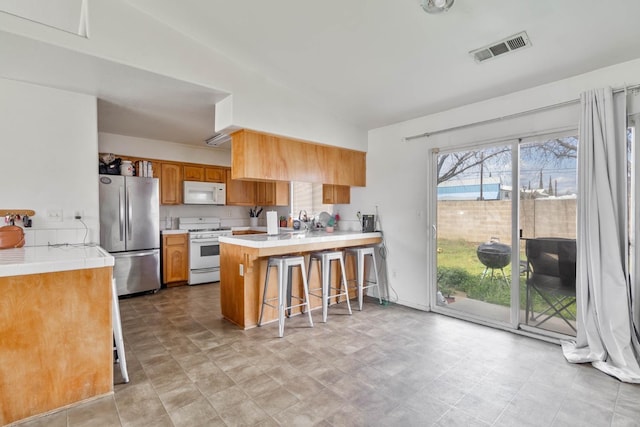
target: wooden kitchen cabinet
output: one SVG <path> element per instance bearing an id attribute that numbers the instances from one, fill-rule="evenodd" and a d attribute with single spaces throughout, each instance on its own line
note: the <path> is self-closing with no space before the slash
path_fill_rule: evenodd
<path id="1" fill-rule="evenodd" d="M 323 204 L 350 204 L 350 186 L 341 185 L 323 184 Z"/>
<path id="2" fill-rule="evenodd" d="M 312 143 L 279 136 L 271 135 L 245 129 L 235 132 L 232 136 L 232 167 L 234 179 L 245 179 L 283 181 L 321 182 L 329 184 L 352 186 L 366 186 L 366 152 L 359 151 Z"/>
<path id="3" fill-rule="evenodd" d="M 189 181 L 202 181 L 211 182 L 224 183 L 226 178 L 225 174 L 226 168 L 222 167 L 211 167 L 192 165 L 185 165 L 183 169 L 184 171 L 184 180 Z"/>
<path id="4" fill-rule="evenodd" d="M 220 167 L 204 167 L 204 181 L 210 182 L 225 183 L 226 179 L 226 168 Z"/>
<path id="5" fill-rule="evenodd" d="M 262 181 L 256 183 L 256 205 L 269 206 L 289 206 L 290 186 L 288 182 L 268 182 Z"/>
<path id="6" fill-rule="evenodd" d="M 204 181 L 205 175 L 205 167 L 186 165 L 183 167 L 184 179 L 186 181 Z"/>
<path id="7" fill-rule="evenodd" d="M 231 179 L 231 170 L 227 169 L 225 172 L 226 176 L 226 205 L 247 206 L 254 206 L 256 198 L 256 181 L 247 181 Z"/>
<path id="8" fill-rule="evenodd" d="M 179 234 L 169 234 L 163 235 L 163 240 L 162 244 L 163 248 L 162 254 L 163 270 L 163 283 L 170 287 L 186 283 L 188 281 L 189 269 L 189 254 L 188 233 L 181 233 Z"/>
<path id="9" fill-rule="evenodd" d="M 161 163 L 160 186 L 160 203 L 164 205 L 177 205 L 182 203 L 182 188 L 183 182 L 182 167 L 180 164 L 170 163 Z"/>

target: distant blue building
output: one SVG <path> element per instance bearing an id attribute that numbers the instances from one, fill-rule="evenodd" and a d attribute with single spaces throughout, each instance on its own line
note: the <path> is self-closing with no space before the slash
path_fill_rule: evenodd
<path id="1" fill-rule="evenodd" d="M 444 182 L 438 185 L 437 190 L 437 194 L 438 200 L 480 200 L 481 194 L 480 179 L 456 179 Z M 511 187 L 502 186 L 500 178 L 491 177 L 483 178 L 482 191 L 482 200 L 507 200 L 511 198 Z"/>

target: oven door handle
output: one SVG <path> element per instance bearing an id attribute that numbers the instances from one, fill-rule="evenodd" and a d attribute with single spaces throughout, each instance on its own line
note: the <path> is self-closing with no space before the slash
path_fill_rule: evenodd
<path id="1" fill-rule="evenodd" d="M 192 242 L 191 243 L 199 244 L 204 243 L 219 243 L 219 240 L 217 239 L 210 239 L 212 240 L 206 239 L 194 239 L 190 241 Z"/>
<path id="2" fill-rule="evenodd" d="M 192 273 L 206 273 L 219 271 L 221 269 L 218 267 L 214 267 L 210 268 L 205 268 L 191 269 Z"/>

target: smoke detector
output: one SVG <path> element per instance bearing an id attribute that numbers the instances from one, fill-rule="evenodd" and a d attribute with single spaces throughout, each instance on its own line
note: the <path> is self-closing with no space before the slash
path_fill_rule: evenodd
<path id="1" fill-rule="evenodd" d="M 432 14 L 438 14 L 436 13 L 446 12 L 453 4 L 455 0 L 421 0 L 421 6 L 425 12 Z"/>
<path id="2" fill-rule="evenodd" d="M 527 33 L 524 31 L 499 41 L 478 49 L 473 50 L 469 53 L 474 59 L 478 63 L 494 58 L 497 56 L 512 52 L 515 50 L 524 48 L 532 45 L 528 37 Z"/>
<path id="3" fill-rule="evenodd" d="M 230 136 L 224 133 L 217 133 L 205 140 L 205 142 L 208 146 L 217 147 L 231 140 Z"/>

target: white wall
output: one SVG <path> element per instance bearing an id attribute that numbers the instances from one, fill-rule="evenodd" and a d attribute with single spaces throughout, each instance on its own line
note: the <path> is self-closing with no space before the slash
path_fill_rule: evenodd
<path id="1" fill-rule="evenodd" d="M 467 143 L 475 138 L 484 139 L 506 136 L 574 123 L 577 128 L 579 117 L 578 108 L 570 108 L 560 114 L 546 113 L 539 115 L 537 120 L 510 120 L 468 130 L 443 134 L 436 137 L 419 139 L 409 142 L 401 142 L 404 137 L 507 115 L 577 99 L 582 91 L 593 88 L 606 86 L 621 87 L 627 84 L 640 83 L 640 60 L 635 60 L 543 86 L 428 116 L 369 131 L 369 147 L 367 157 L 367 188 L 352 188 L 351 205 L 340 207 L 341 217 L 352 221 L 358 209 L 364 213 L 374 213 L 377 204 L 388 250 L 387 264 L 390 284 L 397 293 L 400 304 L 418 308 L 429 307 L 428 280 L 428 261 L 433 254 L 427 253 L 428 241 L 432 238 L 430 222 L 428 215 L 430 211 L 428 192 L 433 183 L 430 172 L 430 149 L 434 147 L 444 147 Z"/>
<path id="2" fill-rule="evenodd" d="M 231 120 L 234 127 L 247 128 L 331 145 L 335 145 L 365 151 L 367 143 L 366 130 L 345 122 L 334 112 L 331 105 L 315 105 L 312 96 L 293 91 L 233 62 L 220 53 L 202 45 L 146 15 L 122 0 L 90 2 L 89 13 L 90 39 L 85 39 L 7 14 L 0 14 L 0 28 L 5 31 L 84 53 L 233 94 L 233 101 L 225 104 L 231 107 Z"/>
<path id="3" fill-rule="evenodd" d="M 79 211 L 90 230 L 86 242 L 98 242 L 98 183 L 96 178 L 97 134 L 96 101 L 94 97 L 2 79 L 0 79 L 0 139 L 2 148 L 0 174 L 0 209 L 31 209 L 35 211 L 32 230 L 27 230 L 27 245 L 83 242 L 85 227 L 73 217 Z M 62 210 L 62 221 L 50 220 L 46 214 L 51 210 Z"/>
<path id="4" fill-rule="evenodd" d="M 231 154 L 230 150 L 219 149 L 205 146 L 204 143 L 200 146 L 181 144 L 168 141 L 157 140 L 100 132 L 98 135 L 98 145 L 100 153 L 113 153 L 122 155 L 137 156 L 162 160 L 208 164 L 212 165 L 231 166 Z"/>

